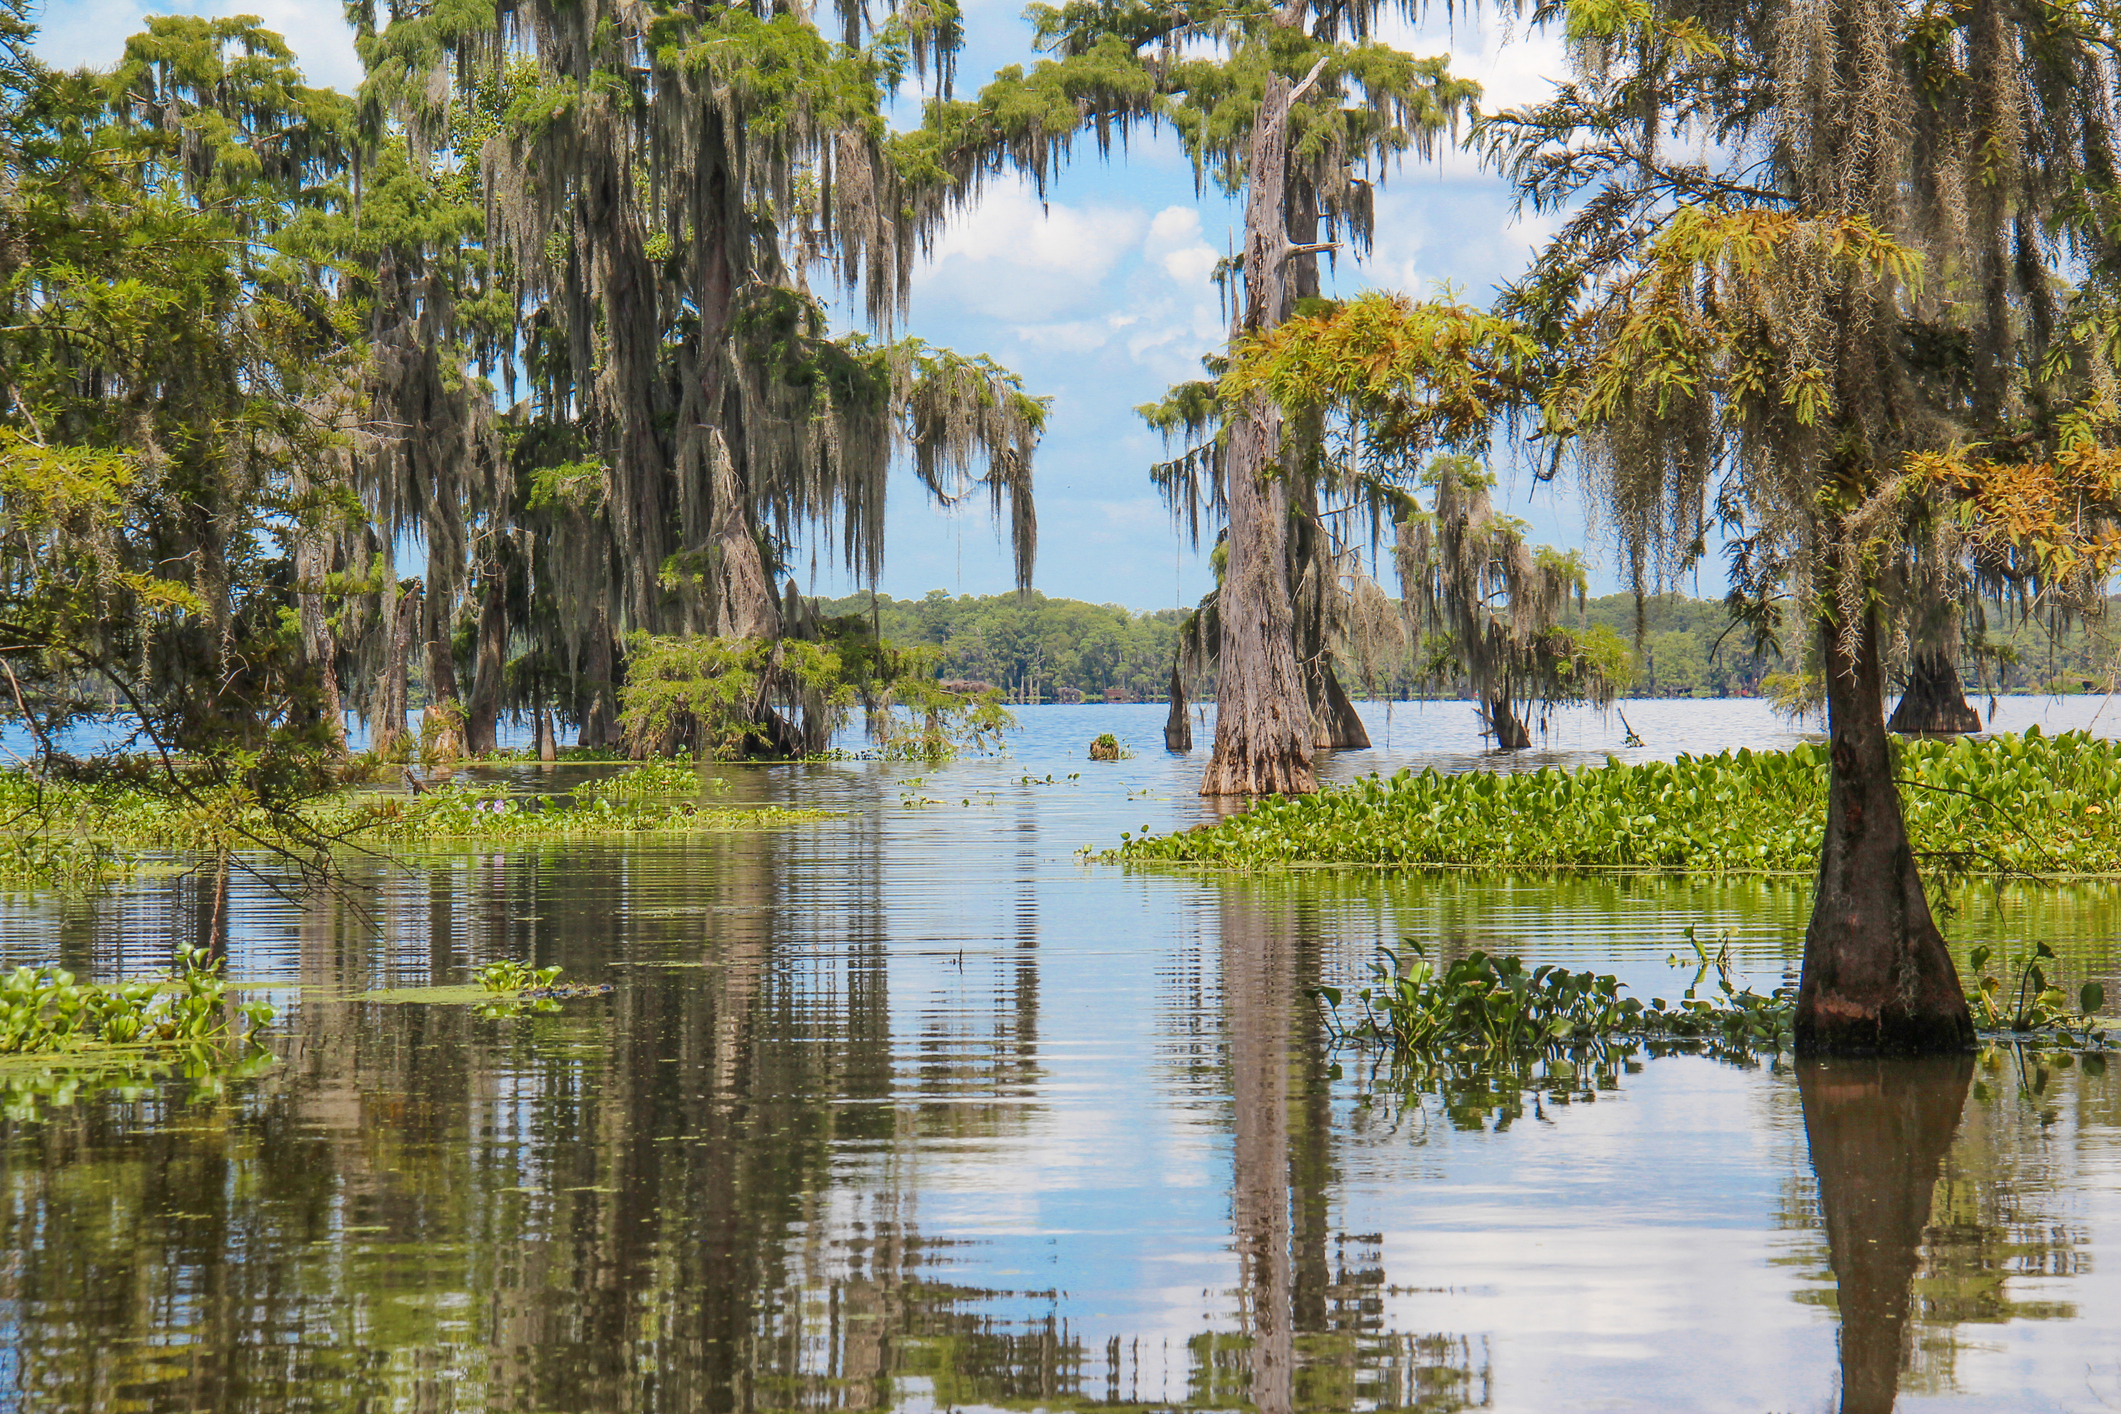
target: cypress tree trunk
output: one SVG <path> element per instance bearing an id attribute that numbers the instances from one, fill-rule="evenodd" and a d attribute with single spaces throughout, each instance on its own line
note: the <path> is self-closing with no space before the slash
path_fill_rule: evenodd
<path id="1" fill-rule="evenodd" d="M 385 756 L 399 749 L 407 736 L 407 684 L 410 654 L 422 600 L 418 581 L 398 585 L 391 609 L 391 632 L 378 709 L 371 736 L 371 750 Z"/>
<path id="2" fill-rule="evenodd" d="M 1906 833 L 1883 716 L 1881 667 L 1876 614 L 1868 612 L 1855 644 L 1847 647 L 1830 621 L 1819 627 L 1827 693 L 1832 768 L 1825 830 L 1794 1025 L 1797 1050 L 1812 1054 L 1920 1053 L 1961 1049 L 1973 1041 L 1973 1027 L 1956 969 L 1930 912 Z"/>
<path id="3" fill-rule="evenodd" d="M 475 757 L 497 751 L 498 714 L 503 683 L 507 636 L 505 573 L 498 563 L 490 566 L 483 579 L 472 694 L 466 721 L 466 746 Z"/>
<path id="4" fill-rule="evenodd" d="M 1905 734 L 1955 734 L 1977 732 L 1982 728 L 1978 711 L 1966 702 L 1960 677 L 1951 658 L 1940 652 L 1917 652 L 1910 657 L 1908 686 L 1888 723 L 1888 731 Z"/>
<path id="5" fill-rule="evenodd" d="M 578 745 L 585 748 L 603 748 L 612 744 L 617 734 L 617 718 L 612 680 L 614 660 L 611 630 L 605 612 L 600 607 L 592 614 L 581 673 L 587 689 L 587 701 L 581 707 Z"/>
<path id="6" fill-rule="evenodd" d="M 1170 709 L 1164 729 L 1164 737 L 1168 752 L 1189 752 L 1192 748 L 1192 729 L 1187 707 L 1183 684 L 1178 665 L 1175 660 L 1171 672 L 1169 692 Z"/>
<path id="7" fill-rule="evenodd" d="M 1933 1190 L 1957 1128 L 1972 1074 L 1973 1057 L 1963 1055 L 1905 1060 L 1804 1060 L 1797 1067 L 1799 1093 L 1837 1289 L 1841 1378 L 1840 1414 L 1887 1414 L 1895 1405 L 1898 1376 L 1906 1357 L 1911 1280 L 1920 1266 L 1922 1235 L 1931 1218 Z"/>
<path id="8" fill-rule="evenodd" d="M 298 615 L 304 654 L 317 675 L 318 711 L 335 754 L 345 754 L 343 707 L 336 666 L 337 646 L 325 612 L 323 595 L 315 590 L 326 570 L 322 549 L 306 537 L 297 547 Z"/>
<path id="9" fill-rule="evenodd" d="M 1509 696 L 1505 693 L 1488 700 L 1486 711 L 1489 728 L 1494 738 L 1496 750 L 1522 750 L 1531 747 L 1531 740 L 1527 729 L 1516 715 Z"/>
<path id="10" fill-rule="evenodd" d="M 1199 791 L 1203 795 L 1302 793 L 1317 789 L 1311 763 L 1311 713 L 1294 653 L 1294 617 L 1288 582 L 1288 490 L 1281 458 L 1280 414 L 1267 398 L 1255 395 L 1233 413 L 1224 473 L 1228 521 L 1228 566 L 1218 598 L 1222 637 L 1219 659 L 1218 716 L 1213 753 Z M 1249 156 L 1244 266 L 1245 310 L 1240 332 L 1268 330 L 1282 321 L 1289 306 L 1285 273 L 1291 249 L 1284 218 L 1287 125 L 1292 88 L 1283 77 L 1269 76 L 1255 121 Z"/>
<path id="11" fill-rule="evenodd" d="M 453 582 L 444 578 L 438 553 L 431 548 L 428 583 L 438 587 L 436 592 L 427 596 L 423 618 L 429 700 L 425 718 L 433 726 L 425 732 L 431 753 L 437 761 L 454 761 L 464 753 L 463 712 L 455 667 L 449 608 L 450 595 L 440 592 L 439 586 Z"/>
<path id="12" fill-rule="evenodd" d="M 1371 745 L 1366 728 L 1338 680 L 1330 656 L 1321 655 L 1313 674 L 1314 745 L 1321 749 L 1348 750 L 1368 749 Z"/>

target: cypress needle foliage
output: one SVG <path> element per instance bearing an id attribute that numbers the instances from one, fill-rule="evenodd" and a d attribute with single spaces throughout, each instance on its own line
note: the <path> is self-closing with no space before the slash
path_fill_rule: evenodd
<path id="1" fill-rule="evenodd" d="M 440 594 L 468 647 L 467 745 L 486 751 L 501 707 L 555 708 L 581 726 L 586 745 L 612 743 L 628 633 L 767 641 L 800 636 L 801 607 L 775 590 L 798 535 L 836 541 L 848 569 L 872 583 L 882 567 L 885 474 L 901 453 L 942 504 L 982 493 L 1009 528 L 1020 583 L 1028 584 L 1037 545 L 1030 470 L 1046 407 L 995 363 L 896 336 L 916 249 L 967 194 L 952 175 L 899 149 L 881 111 L 908 69 L 947 94 L 962 33 L 954 7 L 872 11 L 847 4 L 830 16 L 692 3 L 458 3 L 385 14 L 357 5 L 364 122 L 374 145 L 405 144 L 414 180 L 478 220 L 478 231 L 399 224 L 404 259 L 466 311 L 462 334 L 435 320 L 397 341 L 413 383 L 379 388 L 378 408 L 399 406 L 467 352 L 529 394 L 488 433 L 477 418 L 395 419 L 385 440 L 400 466 L 460 467 L 469 446 L 496 469 L 457 524 L 439 525 L 449 561 L 430 570 L 427 617 Z M 869 331 L 831 336 L 812 277 L 844 291 L 868 319 Z M 793 722 L 772 737 L 814 736 L 816 723 Z M 454 252 L 475 238 L 484 260 L 465 263 Z"/>

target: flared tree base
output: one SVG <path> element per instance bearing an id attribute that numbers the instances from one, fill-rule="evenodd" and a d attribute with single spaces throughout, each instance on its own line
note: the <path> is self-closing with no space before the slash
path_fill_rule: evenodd
<path id="1" fill-rule="evenodd" d="M 1904 824 L 1882 708 L 1882 688 L 1875 618 L 1867 618 L 1853 652 L 1831 625 L 1822 628 L 1821 643 L 1827 683 L 1832 769 L 1813 909 L 1805 942 L 1803 969 L 1793 1027 L 1796 1050 L 1807 1055 L 1907 1055 L 1962 1050 L 1974 1042 L 1972 1020 L 1954 964 L 1930 911 Z"/>
<path id="2" fill-rule="evenodd" d="M 1314 745 L 1317 749 L 1350 750 L 1370 749 L 1371 743 L 1366 727 L 1329 666 L 1321 675 L 1314 707 L 1315 722 Z"/>
<path id="3" fill-rule="evenodd" d="M 1486 713 L 1488 726 L 1497 750 L 1518 750 L 1529 749 L 1532 743 L 1528 731 L 1516 715 L 1508 698 L 1490 701 Z"/>
<path id="4" fill-rule="evenodd" d="M 1983 729 L 1979 712 L 1966 701 L 1959 675 L 1951 663 L 1940 654 L 1919 654 L 1911 662 L 1908 686 L 1887 725 L 1889 731 L 1905 735 L 1953 735 L 1977 732 Z"/>
<path id="5" fill-rule="evenodd" d="M 1204 774 L 1200 792 L 1204 796 L 1223 796 L 1314 793 L 1318 787 L 1310 761 L 1299 752 L 1271 753 L 1234 751 L 1219 742 Z"/>
<path id="6" fill-rule="evenodd" d="M 1183 684 L 1177 666 L 1173 667 L 1169 688 L 1170 708 L 1164 728 L 1164 740 L 1168 751 L 1181 753 L 1190 751 L 1193 745 L 1191 720 L 1188 714 Z"/>

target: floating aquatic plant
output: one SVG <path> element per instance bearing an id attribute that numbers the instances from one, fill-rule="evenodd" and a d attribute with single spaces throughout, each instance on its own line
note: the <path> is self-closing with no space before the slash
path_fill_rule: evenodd
<path id="1" fill-rule="evenodd" d="M 252 1032 L 273 1020 L 273 1007 L 259 1000 L 230 1006 L 229 987 L 222 964 L 200 948 L 183 948 L 171 972 L 152 977 L 102 984 L 81 981 L 64 969 L 38 969 L 24 966 L 0 975 L 0 1055 L 55 1053 L 90 1044 L 197 1044 L 234 1039 L 233 1017 L 247 1018 Z"/>
<path id="2" fill-rule="evenodd" d="M 1809 873 L 1816 861 L 1830 767 L 1825 747 L 1803 742 L 1786 752 L 1740 751 L 1637 763 L 1616 760 L 1571 771 L 1412 773 L 1370 777 L 1311 796 L 1264 798 L 1240 816 L 1171 835 L 1129 837 L 1108 857 L 1252 869 L 1308 864 Z M 2121 872 L 2121 744 L 2076 732 L 2048 736 L 2033 728 L 2021 736 L 1898 743 L 1895 765 L 1911 840 L 1926 869 L 1943 875 L 2091 875 Z"/>
<path id="3" fill-rule="evenodd" d="M 1367 984 L 1354 992 L 1362 1014 L 1350 1024 L 1341 1023 L 1342 988 L 1317 987 L 1339 1036 L 1381 1042 L 1399 1053 L 1420 1056 L 1459 1053 L 1526 1053 L 1622 1038 L 1683 1039 L 1710 1038 L 1743 1046 L 1781 1046 L 1790 1036 L 1797 994 L 1791 987 L 1760 993 L 1736 975 L 1727 938 L 1712 951 L 1690 926 L 1685 934 L 1692 959 L 1672 954 L 1667 964 L 1694 972 L 1676 1001 L 1621 996 L 1626 987 L 1615 976 L 1546 965 L 1529 968 L 1517 956 L 1495 956 L 1477 949 L 1449 963 L 1432 962 L 1421 944 L 1410 939 L 1403 950 L 1380 948 Z M 2110 1033 L 2096 1014 L 2106 1001 L 2102 984 L 2086 980 L 2073 996 L 2051 976 L 2057 956 L 2046 943 L 2037 943 L 2006 960 L 2017 969 L 2015 982 L 1984 972 L 1996 952 L 1986 944 L 1972 950 L 1970 972 L 1979 979 L 1967 995 L 1978 1029 L 1987 1037 L 2007 1041 L 2035 1036 L 2086 1051 L 2107 1049 Z"/>
<path id="4" fill-rule="evenodd" d="M 1478 949 L 1445 964 L 1432 963 L 1422 945 L 1410 939 L 1403 950 L 1380 949 L 1368 984 L 1355 991 L 1363 1013 L 1351 1026 L 1339 1026 L 1340 988 L 1317 988 L 1343 1035 L 1381 1041 L 1403 1052 L 1518 1051 L 1621 1036 L 1716 1037 L 1737 1041 L 1771 1043 L 1787 1033 L 1795 999 L 1787 988 L 1763 995 L 1740 985 L 1731 968 L 1727 946 L 1709 954 L 1690 927 L 1686 934 L 1699 966 L 1678 1002 L 1622 997 L 1624 986 L 1615 976 L 1542 965 L 1528 969 L 1517 956 L 1495 956 Z M 1699 995 L 1710 971 L 1716 972 L 1713 997 Z"/>

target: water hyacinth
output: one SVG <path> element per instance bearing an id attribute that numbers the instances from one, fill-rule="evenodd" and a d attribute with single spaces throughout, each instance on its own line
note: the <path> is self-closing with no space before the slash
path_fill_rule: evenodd
<path id="1" fill-rule="evenodd" d="M 184 948 L 170 974 L 105 984 L 80 981 L 65 969 L 43 970 L 22 966 L 0 976 L 0 1055 L 55 1053 L 93 1042 L 112 1044 L 194 1044 L 234 1039 L 230 1013 L 247 1018 L 252 1031 L 274 1019 L 270 1005 L 255 1001 L 231 1007 L 223 965 L 201 948 Z"/>
<path id="2" fill-rule="evenodd" d="M 1816 866 L 1830 771 L 1825 745 L 1804 743 L 1786 751 L 1723 754 L 1523 773 L 1402 771 L 1389 778 L 1372 776 L 1310 796 L 1265 798 L 1232 819 L 1170 835 L 1126 839 L 1113 856 L 1129 861 L 1167 861 L 1246 869 L 1323 864 L 1343 865 L 1810 873 Z M 1911 841 L 1927 867 L 1953 873 L 2077 876 L 2121 873 L 2121 822 L 2113 804 L 2121 792 L 2121 745 L 2080 732 L 2047 736 L 2034 727 L 2021 736 L 1897 743 L 1896 769 Z"/>

